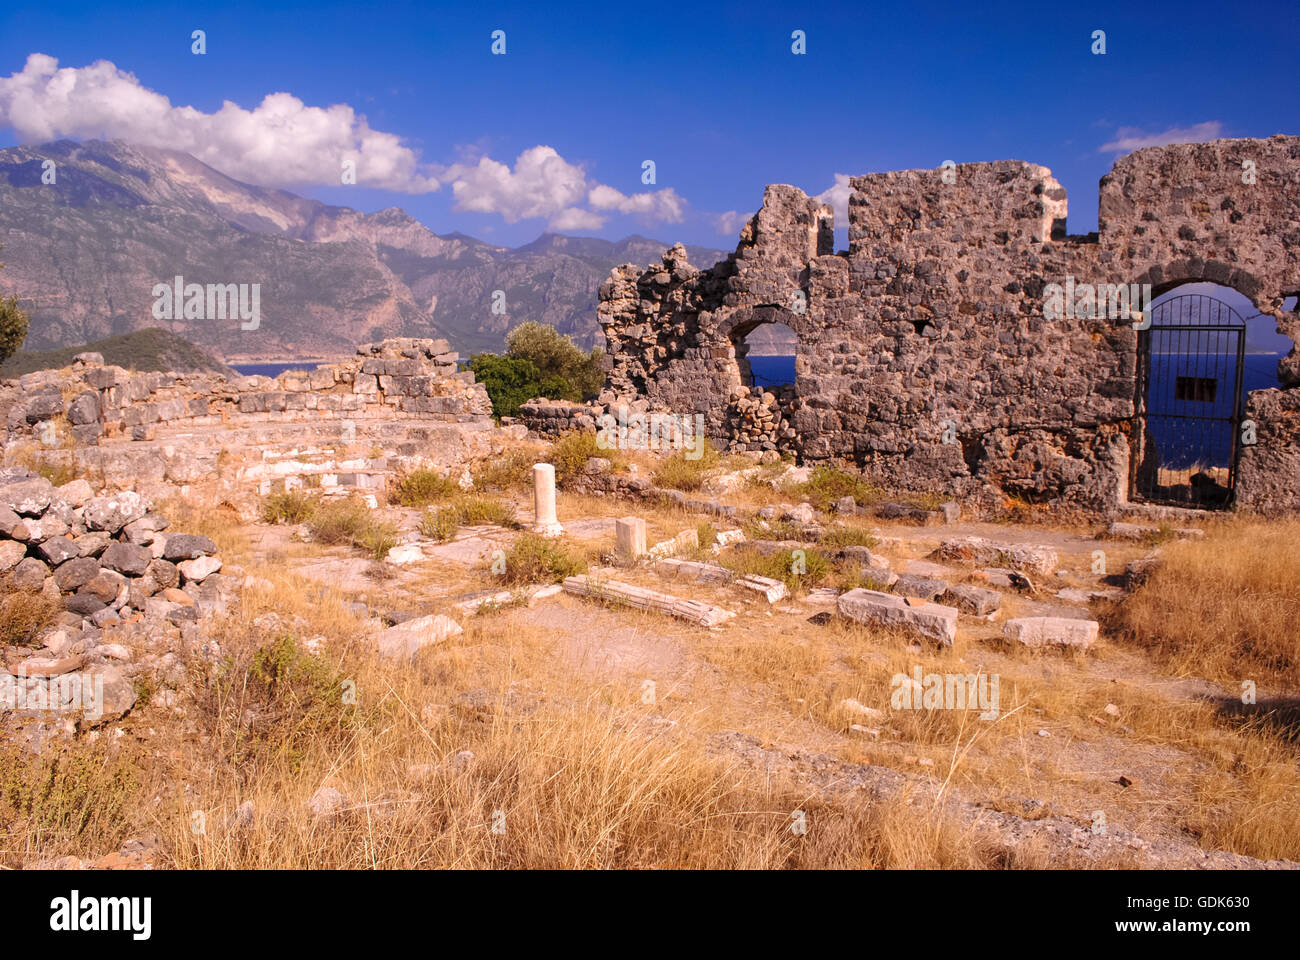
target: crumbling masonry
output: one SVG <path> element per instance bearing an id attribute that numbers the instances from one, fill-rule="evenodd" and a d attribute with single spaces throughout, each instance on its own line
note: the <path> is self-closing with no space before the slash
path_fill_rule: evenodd
<path id="1" fill-rule="evenodd" d="M 1036 502 L 1069 504 L 1111 513 L 1126 506 L 1142 431 L 1137 399 L 1137 334 L 1129 317 L 1044 319 L 1043 287 L 1073 277 L 1084 283 L 1151 284 L 1154 297 L 1182 283 L 1206 280 L 1236 288 L 1294 340 L 1300 333 L 1300 315 L 1281 312 L 1285 298 L 1300 292 L 1300 138 L 1280 136 L 1144 149 L 1122 158 L 1100 183 L 1099 234 L 1065 236 L 1066 193 L 1043 166 L 1013 161 L 873 174 L 851 180 L 848 253 L 833 253 L 832 211 L 794 187 L 770 186 L 732 256 L 703 272 L 690 266 L 681 245 L 666 251 L 661 268 L 619 267 L 601 288 L 599 314 L 607 339 L 610 369 L 602 406 L 637 400 L 639 408 L 705 416 L 710 435 L 733 446 L 789 450 L 807 461 L 851 460 L 882 484 L 978 499 L 1015 494 Z M 1254 391 L 1244 413 L 1256 425 L 1257 443 L 1241 448 L 1236 502 L 1263 510 L 1300 508 L 1300 355 L 1294 348 L 1279 366 L 1284 389 Z M 743 339 L 756 325 L 783 322 L 797 333 L 796 385 L 784 394 L 751 391 L 744 370 Z"/>

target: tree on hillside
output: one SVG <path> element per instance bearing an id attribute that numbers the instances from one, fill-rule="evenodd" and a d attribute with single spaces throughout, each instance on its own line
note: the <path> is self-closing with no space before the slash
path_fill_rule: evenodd
<path id="1" fill-rule="evenodd" d="M 483 353 L 473 355 L 466 365 L 474 373 L 476 381 L 484 386 L 491 401 L 494 415 L 498 417 L 517 415 L 521 404 L 535 397 L 544 397 L 557 400 L 581 400 L 581 395 L 571 382 L 559 376 L 545 376 L 532 361 L 519 357 Z"/>
<path id="2" fill-rule="evenodd" d="M 597 347 L 589 355 L 578 348 L 569 337 L 544 324 L 528 321 L 512 329 L 506 336 L 507 355 L 529 361 L 534 364 L 544 377 L 560 377 L 572 384 L 580 394 L 580 399 L 591 399 L 598 394 L 604 383 L 604 374 L 599 365 L 604 352 Z"/>
<path id="3" fill-rule="evenodd" d="M 18 300 L 16 296 L 6 298 L 0 297 L 0 363 L 2 363 L 19 350 L 25 340 L 28 330 L 28 317 L 18 306 Z M 2 269 L 4 263 L 0 263 Z"/>

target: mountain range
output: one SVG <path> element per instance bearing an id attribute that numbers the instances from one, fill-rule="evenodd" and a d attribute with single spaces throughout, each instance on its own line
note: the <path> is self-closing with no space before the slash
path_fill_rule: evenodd
<path id="1" fill-rule="evenodd" d="M 356 344 L 394 336 L 444 337 L 462 354 L 502 348 L 507 330 L 529 319 L 551 325 L 585 348 L 604 343 L 596 317 L 597 289 L 615 265 L 653 263 L 669 244 L 637 235 L 617 242 L 549 233 L 520 248 L 501 247 L 458 233 L 438 235 L 396 207 L 369 214 L 238 181 L 182 152 L 109 141 L 63 141 L 0 150 L 0 295 L 16 294 L 31 318 L 26 350 L 53 349 L 160 326 L 228 361 L 329 358 L 353 352 Z M 157 319 L 154 288 L 181 276 L 186 284 L 260 284 L 260 319 L 256 329 L 244 329 L 238 319 Z M 687 246 L 693 265 L 706 268 L 727 255 L 723 251 Z"/>

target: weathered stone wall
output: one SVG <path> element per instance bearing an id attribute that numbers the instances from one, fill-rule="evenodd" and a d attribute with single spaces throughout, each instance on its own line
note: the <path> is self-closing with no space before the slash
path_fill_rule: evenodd
<path id="1" fill-rule="evenodd" d="M 0 416 L 6 428 L 4 451 L 9 459 L 34 450 L 42 461 L 72 458 L 78 468 L 96 470 L 115 486 L 230 480 L 264 489 L 274 481 L 295 485 L 308 476 L 330 488 L 380 488 L 388 475 L 416 465 L 453 466 L 489 452 L 493 427 L 489 397 L 470 372 L 457 372 L 458 357 L 444 340 L 394 339 L 360 346 L 354 359 L 308 371 L 288 371 L 273 379 L 259 376 L 229 379 L 213 374 L 137 373 L 102 364 L 96 355 L 83 355 L 71 368 L 38 372 L 0 384 Z"/>
<path id="2" fill-rule="evenodd" d="M 1279 312 L 1284 297 L 1300 289 L 1300 138 L 1278 137 L 1149 148 L 1122 158 L 1101 184 L 1098 235 L 1065 236 L 1066 193 L 1043 166 L 1012 161 L 866 175 L 852 179 L 848 253 L 831 253 L 831 210 L 791 186 L 770 186 L 731 258 L 702 273 L 690 266 L 680 245 L 664 253 L 662 268 L 619 267 L 601 288 L 599 316 L 606 333 L 610 372 L 602 403 L 611 406 L 637 396 L 655 410 L 704 414 L 711 435 L 737 448 L 787 449 L 808 460 L 851 459 L 877 480 L 896 486 L 994 500 L 1005 494 L 1111 512 L 1126 504 L 1135 429 L 1137 338 L 1130 317 L 1044 318 L 1043 294 L 1046 284 L 1152 284 L 1154 296 L 1183 282 L 1206 280 L 1232 286 L 1278 319 L 1282 332 L 1300 337 L 1300 318 Z M 1300 440 L 1281 410 L 1295 410 L 1289 399 L 1256 396 L 1247 410 L 1259 422 L 1261 443 L 1244 451 L 1237 499 L 1246 505 L 1300 508 Z M 798 335 L 795 396 L 785 398 L 746 386 L 737 346 L 755 325 L 785 323 Z M 1282 365 L 1283 383 L 1300 384 L 1300 358 L 1294 350 Z M 755 399 L 776 426 L 754 438 Z M 1244 161 L 1252 161 L 1255 183 L 1246 182 Z"/>

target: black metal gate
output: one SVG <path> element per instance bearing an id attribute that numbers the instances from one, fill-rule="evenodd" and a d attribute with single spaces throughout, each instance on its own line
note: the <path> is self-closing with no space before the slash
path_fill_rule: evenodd
<path id="1" fill-rule="evenodd" d="M 1243 408 L 1243 376 L 1246 324 L 1228 304 L 1205 295 L 1187 295 L 1172 298 L 1152 307 L 1150 328 L 1139 333 L 1136 438 L 1132 490 L 1134 499 L 1199 508 L 1225 507 L 1231 502 L 1235 485 Z"/>

